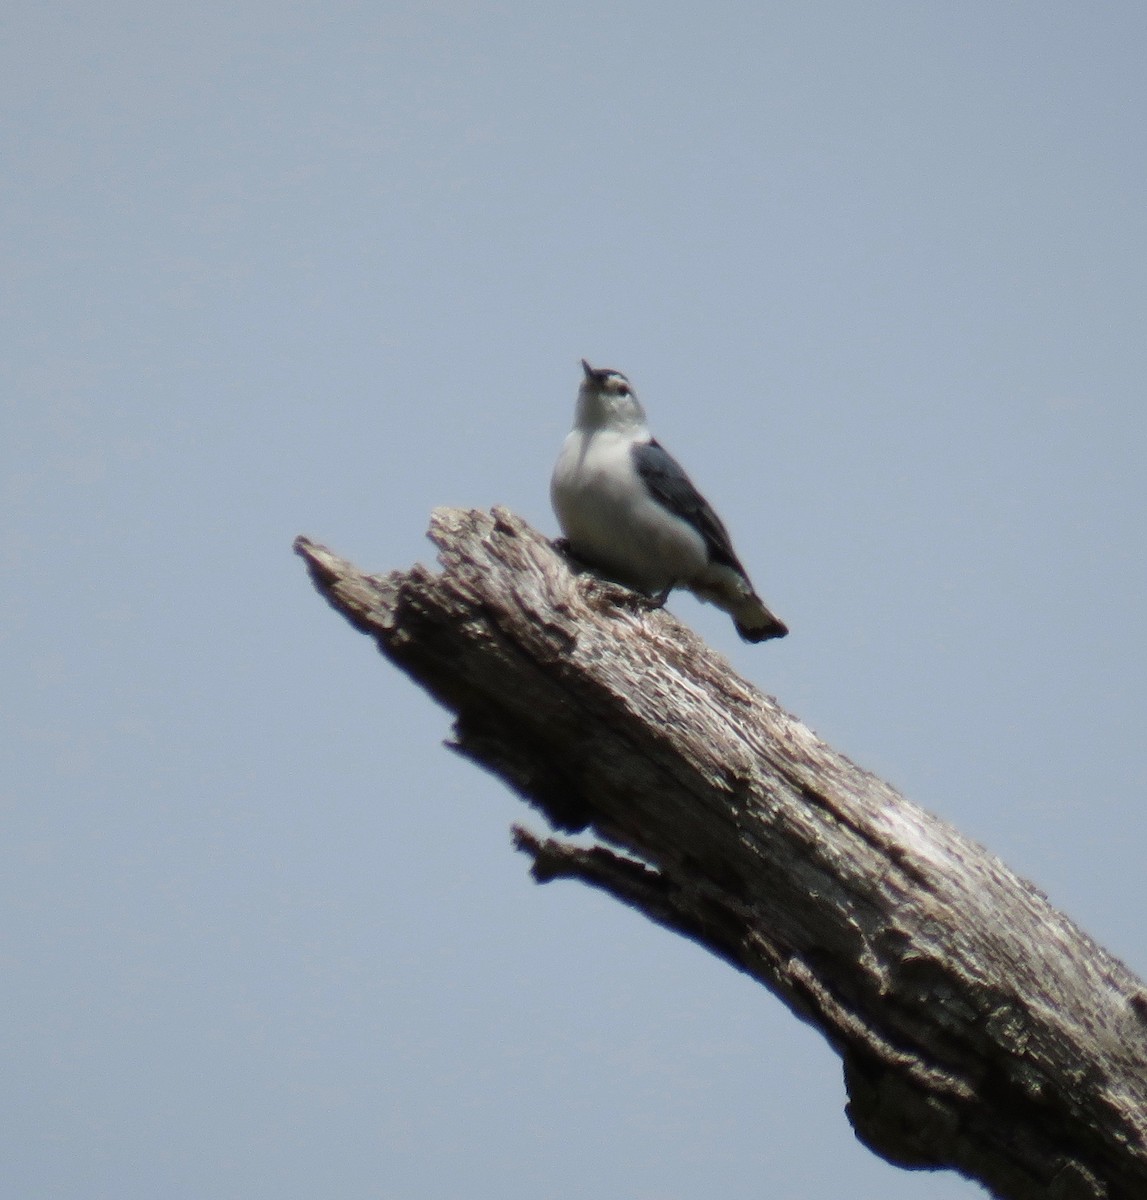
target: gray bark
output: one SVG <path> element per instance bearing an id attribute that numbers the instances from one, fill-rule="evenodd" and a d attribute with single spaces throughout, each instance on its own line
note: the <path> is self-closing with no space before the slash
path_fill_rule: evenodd
<path id="1" fill-rule="evenodd" d="M 910 1168 L 955 1168 L 1007 1200 L 1143 1200 L 1147 1195 L 1147 990 L 1125 967 L 993 856 L 838 753 L 745 681 L 682 624 L 632 593 L 574 571 L 550 543 L 509 512 L 438 510 L 431 529 L 443 570 L 422 567 L 372 577 L 302 537 L 295 543 L 321 593 L 392 660 L 456 714 L 454 747 L 504 779 L 561 831 L 591 830 L 599 843 L 591 848 L 515 830 L 539 881 L 569 877 L 596 886 L 705 947 L 775 992 L 797 1016 L 818 1028 L 843 1058 L 849 1118 L 862 1141 L 888 1161 Z"/>

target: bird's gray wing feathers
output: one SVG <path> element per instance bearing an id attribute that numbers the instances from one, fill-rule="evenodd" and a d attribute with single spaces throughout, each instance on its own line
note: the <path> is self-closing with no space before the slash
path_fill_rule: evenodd
<path id="1" fill-rule="evenodd" d="M 639 476 L 654 497 L 668 510 L 695 528 L 704 538 L 711 560 L 727 565 L 745 577 L 745 571 L 734 551 L 725 526 L 709 504 L 697 490 L 679 463 L 655 440 L 632 446 L 633 461 Z"/>

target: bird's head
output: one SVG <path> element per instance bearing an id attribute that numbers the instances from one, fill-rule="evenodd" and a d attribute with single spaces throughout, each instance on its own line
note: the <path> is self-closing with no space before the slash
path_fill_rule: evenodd
<path id="1" fill-rule="evenodd" d="M 621 431 L 644 428 L 646 419 L 644 411 L 626 376 L 620 372 L 609 368 L 594 368 L 586 360 L 581 359 L 584 377 L 579 390 L 576 420 L 578 427 L 590 429 L 608 428 Z"/>

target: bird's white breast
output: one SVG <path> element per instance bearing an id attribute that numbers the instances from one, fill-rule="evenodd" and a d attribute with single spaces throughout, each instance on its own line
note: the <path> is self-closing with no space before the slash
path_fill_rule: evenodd
<path id="1" fill-rule="evenodd" d="M 689 524 L 665 511 L 648 492 L 632 461 L 633 433 L 603 429 L 589 431 L 575 428 L 565 439 L 552 476 L 551 491 L 555 512 L 575 554 L 623 583 L 653 593 L 675 585 L 686 585 L 704 570 L 709 558 L 703 538 Z"/>

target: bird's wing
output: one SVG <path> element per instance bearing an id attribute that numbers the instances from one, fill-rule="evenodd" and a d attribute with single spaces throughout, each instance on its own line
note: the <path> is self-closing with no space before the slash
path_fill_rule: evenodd
<path id="1" fill-rule="evenodd" d="M 745 571 L 734 551 L 726 528 L 711 506 L 697 490 L 679 463 L 655 439 L 645 443 L 635 443 L 632 448 L 633 461 L 639 476 L 654 497 L 668 510 L 696 529 L 703 537 L 712 560 L 729 566 L 745 577 Z"/>

